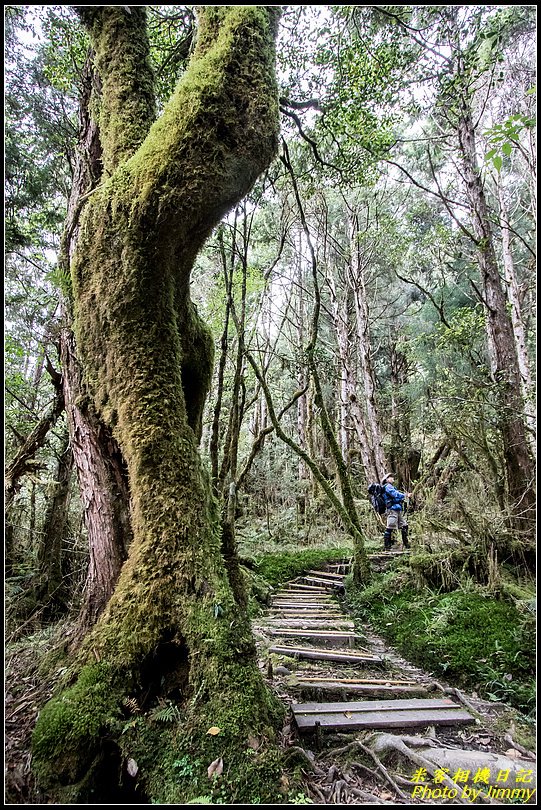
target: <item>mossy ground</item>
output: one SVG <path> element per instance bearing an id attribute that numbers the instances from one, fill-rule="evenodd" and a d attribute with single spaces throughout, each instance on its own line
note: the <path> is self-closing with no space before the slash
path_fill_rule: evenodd
<path id="1" fill-rule="evenodd" d="M 315 569 L 328 563 L 341 561 L 352 556 L 352 550 L 346 547 L 331 549 L 308 549 L 288 552 L 260 555 L 255 558 L 256 569 L 271 586 L 276 586 L 288 580 L 301 575 L 311 569 Z"/>

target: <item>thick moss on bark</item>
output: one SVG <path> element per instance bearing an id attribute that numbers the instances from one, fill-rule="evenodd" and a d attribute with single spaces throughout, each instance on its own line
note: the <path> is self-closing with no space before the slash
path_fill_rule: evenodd
<path id="1" fill-rule="evenodd" d="M 276 776 L 277 759 L 271 738 L 281 709 L 267 691 L 258 670 L 253 639 L 245 608 L 236 600 L 221 553 L 218 511 L 197 448 L 203 407 L 212 368 L 211 339 L 189 298 L 189 279 L 193 261 L 207 236 L 227 210 L 244 196 L 271 159 L 277 143 L 278 109 L 273 67 L 273 48 L 279 10 L 273 7 L 202 7 L 200 41 L 188 70 L 160 119 L 153 125 L 140 148 L 92 195 L 82 216 L 76 254 L 72 266 L 77 341 L 93 406 L 114 435 L 126 462 L 132 503 L 133 540 L 116 588 L 103 614 L 84 642 L 75 667 L 75 684 L 50 702 L 39 717 L 34 736 L 34 768 L 45 784 L 74 785 L 85 770 L 99 761 L 106 735 L 122 750 L 125 742 L 119 721 L 134 700 L 142 710 L 140 729 L 151 727 L 150 715 L 159 700 L 168 697 L 183 708 L 182 734 L 201 749 L 201 767 L 185 785 L 174 781 L 173 754 L 181 744 L 174 729 L 163 737 L 141 778 L 152 802 L 167 799 L 179 803 L 203 785 L 214 744 L 207 734 L 209 726 L 220 726 L 220 755 L 231 769 L 226 793 L 248 800 L 235 762 L 245 775 L 263 770 Z M 96 54 L 106 54 L 116 46 L 108 25 L 125 7 L 100 7 L 91 20 Z M 123 54 L 115 52 L 101 64 L 103 93 L 115 83 L 107 70 L 119 70 Z M 84 669 L 95 660 L 101 663 L 95 673 L 97 693 L 108 697 L 90 704 Z M 256 759 L 245 753 L 253 736 L 262 742 Z M 88 774 L 78 795 L 90 796 Z M 103 127 L 111 129 L 112 116 L 103 118 Z M 268 783 L 262 800 L 272 798 Z M 116 104 L 104 97 L 102 108 Z"/>

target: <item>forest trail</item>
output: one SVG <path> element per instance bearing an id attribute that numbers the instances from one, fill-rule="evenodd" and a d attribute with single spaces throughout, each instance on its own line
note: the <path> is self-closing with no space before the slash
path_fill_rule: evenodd
<path id="1" fill-rule="evenodd" d="M 414 803 L 479 804 L 536 803 L 536 756 L 514 741 L 502 715 L 502 706 L 467 695 L 404 660 L 368 627 L 352 620 L 343 599 L 345 578 L 351 562 L 346 560 L 292 579 L 274 593 L 266 613 L 254 620 L 254 631 L 258 645 L 261 668 L 272 688 L 289 709 L 281 738 L 288 763 L 301 766 L 307 798 L 317 804 L 410 804 Z M 403 552 L 384 552 L 371 555 L 371 565 L 377 570 L 387 566 Z"/>

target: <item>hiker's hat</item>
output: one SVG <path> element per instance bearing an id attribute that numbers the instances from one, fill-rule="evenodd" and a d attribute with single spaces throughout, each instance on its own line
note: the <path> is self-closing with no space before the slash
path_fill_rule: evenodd
<path id="1" fill-rule="evenodd" d="M 393 477 L 394 479 L 394 473 L 390 472 L 389 472 L 382 478 L 381 483 L 384 484 L 386 483 L 389 477 Z"/>

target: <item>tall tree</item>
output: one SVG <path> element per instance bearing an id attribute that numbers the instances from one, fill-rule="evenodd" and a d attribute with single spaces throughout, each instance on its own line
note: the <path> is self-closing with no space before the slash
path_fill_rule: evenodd
<path id="1" fill-rule="evenodd" d="M 114 437 L 126 465 L 130 489 L 133 541 L 112 597 L 78 653 L 74 683 L 43 708 L 33 736 L 34 768 L 44 785 L 70 785 L 71 796 L 96 798 L 100 771 L 107 759 L 103 745 L 113 729 L 118 758 L 127 739 L 121 735 L 123 706 L 130 700 L 147 707 L 168 694 L 182 699 L 182 742 L 173 733 L 154 734 L 149 758 L 149 724 L 134 725 L 129 745 L 132 757 L 137 750 L 147 766 L 140 771 L 149 800 L 180 802 L 187 797 L 172 767 L 180 752 L 201 751 L 201 766 L 187 792 L 208 783 L 207 768 L 219 749 L 230 770 L 230 799 L 250 800 L 250 770 L 275 774 L 271 760 L 264 760 L 265 743 L 276 720 L 276 708 L 260 678 L 248 618 L 235 599 L 221 552 L 218 513 L 198 451 L 203 406 L 209 383 L 212 359 L 210 336 L 189 298 L 189 279 L 194 259 L 219 219 L 244 196 L 272 158 L 277 144 L 278 111 L 274 67 L 274 45 L 280 11 L 277 7 L 200 7 L 197 44 L 188 68 L 159 119 L 152 124 L 153 97 L 144 7 L 80 7 L 80 14 L 90 33 L 101 90 L 97 105 L 103 168 L 100 184 L 84 202 L 71 268 L 77 348 L 83 366 L 85 390 L 99 419 Z M 257 764 L 246 753 L 248 737 L 257 735 L 262 743 Z M 221 729 L 218 743 L 207 732 L 210 726 Z"/>

